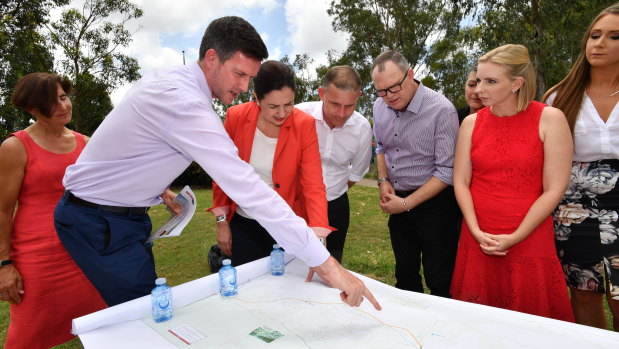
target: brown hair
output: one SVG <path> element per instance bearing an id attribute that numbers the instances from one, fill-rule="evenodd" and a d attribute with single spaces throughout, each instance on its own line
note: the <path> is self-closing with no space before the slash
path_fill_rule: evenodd
<path id="1" fill-rule="evenodd" d="M 564 79 L 547 91 L 541 99 L 545 102 L 552 93 L 557 92 L 556 96 L 553 102 L 553 106 L 561 110 L 565 115 L 573 135 L 576 120 L 583 102 L 585 90 L 590 82 L 590 65 L 586 58 L 586 45 L 592 29 L 596 22 L 608 14 L 619 15 L 619 3 L 615 3 L 598 14 L 591 23 L 581 41 L 581 50 L 579 55 L 574 64 Z"/>
<path id="2" fill-rule="evenodd" d="M 326 73 L 323 79 L 322 87 L 326 89 L 329 84 L 333 84 L 336 88 L 344 90 L 348 90 L 359 91 L 361 87 L 361 79 L 359 73 L 355 69 L 351 67 L 346 65 L 336 66 L 330 68 Z"/>
<path id="3" fill-rule="evenodd" d="M 512 78 L 523 77 L 524 83 L 516 93 L 518 94 L 518 104 L 517 108 L 519 112 L 525 110 L 535 97 L 536 91 L 536 73 L 530 61 L 528 50 L 525 46 L 521 45 L 507 44 L 494 49 L 485 54 L 478 59 L 478 63 L 490 62 L 499 64 L 507 68 L 509 74 Z"/>
<path id="4" fill-rule="evenodd" d="M 38 110 L 44 117 L 49 117 L 53 109 L 57 103 L 57 87 L 59 84 L 66 94 L 70 93 L 73 85 L 66 77 L 62 77 L 56 74 L 38 72 L 26 75 L 17 82 L 11 97 L 11 102 L 14 107 L 28 112 L 34 109 Z"/>

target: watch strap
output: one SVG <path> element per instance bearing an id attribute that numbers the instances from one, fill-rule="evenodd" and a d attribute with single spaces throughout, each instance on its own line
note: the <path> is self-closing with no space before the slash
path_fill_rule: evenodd
<path id="1" fill-rule="evenodd" d="M 13 261 L 9 259 L 7 260 L 1 260 L 0 263 L 0 267 L 14 263 L 13 262 Z"/>
<path id="2" fill-rule="evenodd" d="M 380 184 L 386 181 L 388 182 L 390 181 L 389 177 L 382 177 L 377 179 L 377 185 L 381 186 L 380 185 Z"/>

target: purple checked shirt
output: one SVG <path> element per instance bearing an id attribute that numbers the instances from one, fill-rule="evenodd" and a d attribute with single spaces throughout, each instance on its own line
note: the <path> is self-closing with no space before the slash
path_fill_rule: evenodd
<path id="1" fill-rule="evenodd" d="M 419 188 L 433 176 L 447 184 L 453 185 L 453 167 L 455 146 L 458 130 L 458 121 L 456 109 L 448 99 L 437 92 L 422 85 L 418 80 L 419 86 L 413 98 L 406 109 L 402 111 L 395 110 L 388 106 L 380 97 L 376 99 L 373 110 L 374 122 L 373 131 L 377 142 L 376 153 L 384 154 L 389 178 L 395 189 L 401 191 L 406 191 Z"/>

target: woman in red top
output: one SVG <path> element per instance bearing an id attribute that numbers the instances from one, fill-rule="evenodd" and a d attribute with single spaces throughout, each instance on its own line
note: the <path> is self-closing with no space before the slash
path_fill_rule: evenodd
<path id="1" fill-rule="evenodd" d="M 294 107 L 295 88 L 294 73 L 290 67 L 278 61 L 268 61 L 263 63 L 254 81 L 254 93 L 255 101 L 232 107 L 228 110 L 224 126 L 237 147 L 240 158 L 252 165 L 261 179 L 278 192 L 291 207 L 297 215 L 305 219 L 319 237 L 326 237 L 332 229 L 328 224 L 326 192 L 322 176 L 322 170 L 314 118 Z M 264 228 L 247 212 L 238 206 L 213 182 L 213 208 L 208 209 L 217 216 L 217 240 L 223 252 L 231 257 L 233 265 L 240 265 L 269 255 L 275 242 Z"/>
<path id="2" fill-rule="evenodd" d="M 562 112 L 533 100 L 536 88 L 535 72 L 529 59 L 528 51 L 523 45 L 504 45 L 485 54 L 478 60 L 477 93 L 485 107 L 464 119 L 458 136 L 454 169 L 454 185 L 456 197 L 464 217 L 451 288 L 452 298 L 573 322 L 573 316 L 560 264 L 554 248 L 554 238 L 552 212 L 563 195 L 569 179 L 572 150 L 572 141 L 568 125 Z"/>
<path id="3" fill-rule="evenodd" d="M 92 285 L 68 254 L 59 240 L 53 224 L 53 211 L 64 191 L 62 180 L 66 167 L 74 163 L 84 147 L 88 138 L 64 127 L 71 121 L 72 106 L 68 96 L 71 90 L 70 82 L 55 74 L 35 73 L 24 76 L 17 84 L 11 100 L 15 107 L 27 111 L 36 121 L 24 130 L 14 133 L 0 145 L 0 265 L 0 299 L 11 304 L 9 329 L 5 348 L 47 348 L 61 344 L 73 338 L 70 331 L 73 319 L 106 307 L 105 303 Z"/>

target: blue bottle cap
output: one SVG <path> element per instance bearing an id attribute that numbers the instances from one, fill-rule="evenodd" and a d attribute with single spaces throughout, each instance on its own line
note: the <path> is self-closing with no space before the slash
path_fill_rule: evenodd
<path id="1" fill-rule="evenodd" d="M 167 278 L 160 278 L 156 279 L 155 283 L 157 286 L 165 284 L 167 280 L 165 279 Z"/>
<path id="2" fill-rule="evenodd" d="M 274 244 L 273 247 L 273 249 L 279 249 L 280 248 L 279 244 Z"/>
<path id="3" fill-rule="evenodd" d="M 225 259 L 222 261 L 222 265 L 227 266 L 225 265 L 229 265 L 231 264 L 231 260 L 229 259 Z"/>

